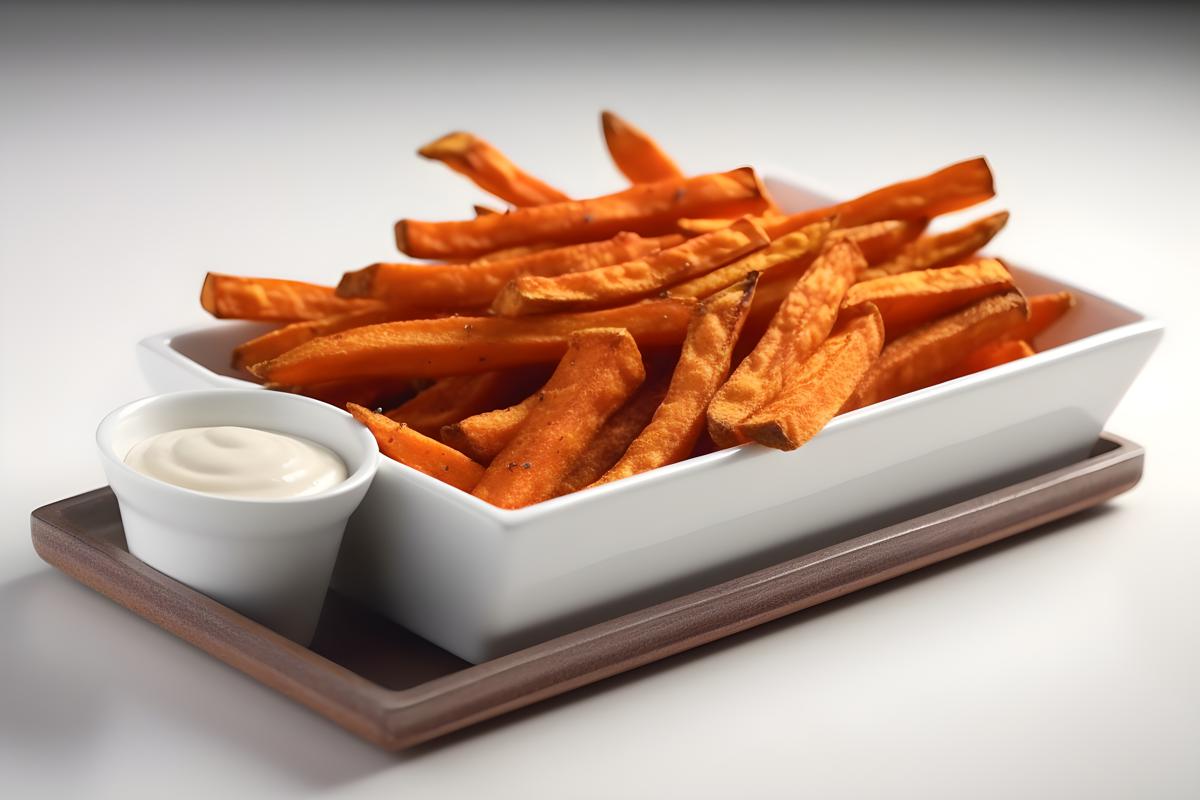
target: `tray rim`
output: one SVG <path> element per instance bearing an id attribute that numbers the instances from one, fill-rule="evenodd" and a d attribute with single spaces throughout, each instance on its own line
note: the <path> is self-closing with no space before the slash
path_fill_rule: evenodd
<path id="1" fill-rule="evenodd" d="M 611 619 L 405 689 L 388 689 L 246 618 L 206 596 L 154 570 L 120 547 L 100 545 L 62 516 L 72 506 L 96 501 L 111 490 L 105 487 L 42 506 L 30 514 L 34 549 L 48 563 L 135 613 L 368 740 L 388 749 L 401 749 L 839 597 L 1096 505 L 1133 487 L 1141 478 L 1144 448 L 1105 431 L 1097 443 L 1112 446 L 1078 462 L 846 540 L 694 592 Z M 930 537 L 930 552 L 895 567 L 783 601 L 779 598 L 807 571 L 897 546 Z M 1025 501 L 1048 495 L 1056 488 L 1084 482 L 1103 473 L 1109 480 L 1075 501 L 1016 516 L 1008 524 L 947 543 L 933 534 L 970 515 L 1008 509 L 1022 512 Z M 665 626 L 677 634 L 660 644 L 622 654 L 621 635 L 662 633 Z M 723 609 L 749 598 L 758 613 L 720 617 L 706 627 L 695 620 L 710 608 Z M 575 669 L 536 668 L 566 656 L 575 656 Z M 88 575 L 79 566 L 84 553 L 104 556 Z M 178 617 L 153 602 L 165 598 Z M 761 606 L 764 595 L 772 596 L 774 602 Z"/>

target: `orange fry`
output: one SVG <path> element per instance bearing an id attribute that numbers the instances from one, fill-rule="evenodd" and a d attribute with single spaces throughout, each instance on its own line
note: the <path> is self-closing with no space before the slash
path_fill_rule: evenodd
<path id="1" fill-rule="evenodd" d="M 428 436 L 437 437 L 443 426 L 455 423 L 469 416 L 513 402 L 544 380 L 545 374 L 541 369 L 518 368 L 513 370 L 494 370 L 475 374 L 457 375 L 441 378 L 411 399 L 386 413 L 390 419 L 408 424 L 412 428 Z"/>
<path id="2" fill-rule="evenodd" d="M 838 309 L 857 272 L 866 263 L 853 241 L 831 242 L 801 279 L 791 286 L 776 283 L 773 292 L 785 287 L 784 298 L 751 352 L 746 356 L 716 393 L 707 409 L 709 435 L 719 447 L 729 447 L 743 442 L 738 425 L 772 400 L 781 389 L 786 374 L 807 359 L 828 336 L 838 315 Z"/>
<path id="3" fill-rule="evenodd" d="M 1009 218 L 1008 212 L 1003 211 L 948 232 L 921 237 L 913 242 L 895 257 L 864 272 L 859 280 L 866 280 L 918 270 L 935 268 L 959 263 L 985 246 L 1005 225 Z"/>
<path id="4" fill-rule="evenodd" d="M 468 258 L 503 248 L 536 243 L 570 244 L 611 238 L 623 230 L 653 237 L 674 232 L 676 222 L 680 217 L 713 214 L 731 216 L 760 212 L 768 206 L 764 191 L 753 170 L 744 167 L 733 171 L 636 185 L 619 193 L 585 200 L 559 202 L 536 207 L 518 208 L 507 214 L 485 216 L 463 221 L 437 222 L 402 220 L 396 224 L 396 240 L 401 251 L 418 258 Z"/>
<path id="5" fill-rule="evenodd" d="M 372 431 L 383 454 L 399 462 L 464 491 L 472 491 L 484 473 L 483 467 L 457 451 L 386 417 L 354 403 L 349 403 L 346 410 Z"/>
<path id="6" fill-rule="evenodd" d="M 387 321 L 395 316 L 387 309 L 380 307 L 348 312 L 316 320 L 292 322 L 234 347 L 232 365 L 235 369 L 245 369 L 253 365 L 276 357 L 312 339 L 370 324 Z"/>
<path id="7" fill-rule="evenodd" d="M 412 313 L 420 311 L 480 311 L 488 308 L 498 293 L 510 280 L 524 275 L 551 276 L 616 264 L 646 256 L 682 243 L 683 237 L 676 235 L 645 239 L 635 234 L 622 233 L 609 240 L 561 247 L 506 259 L 451 265 L 380 263 L 344 275 L 337 289 L 338 295 L 348 297 L 372 297 L 385 303 L 394 311 Z"/>
<path id="8" fill-rule="evenodd" d="M 883 321 L 870 303 L 853 308 L 843 315 L 829 337 L 787 377 L 779 395 L 738 427 L 739 436 L 781 450 L 795 450 L 816 435 L 836 414 L 878 357 L 883 346 Z"/>
<path id="9" fill-rule="evenodd" d="M 512 280 L 497 296 L 492 309 L 505 317 L 540 313 L 616 306 L 648 297 L 671 285 L 721 266 L 767 244 L 768 240 L 758 225 L 747 218 L 721 230 L 689 240 L 675 247 L 638 259 L 609 266 L 551 277 L 526 276 Z"/>
<path id="10" fill-rule="evenodd" d="M 1016 290 L 984 299 L 960 311 L 929 323 L 887 344 L 880 356 L 847 402 L 843 410 L 852 410 L 923 388 L 939 380 L 973 351 L 1018 329 L 1027 319 L 1026 299 Z"/>
<path id="11" fill-rule="evenodd" d="M 883 319 L 888 340 L 897 338 L 917 326 L 986 297 L 1014 288 L 1013 278 L 1001 262 L 993 259 L 983 259 L 972 264 L 900 273 L 857 283 L 846 294 L 844 306 L 852 306 L 869 302 L 877 307 Z"/>
<path id="12" fill-rule="evenodd" d="M 473 491 L 477 497 L 503 508 L 518 508 L 550 498 L 604 423 L 633 393 L 644 380 L 645 374 L 642 359 L 634 340 L 625 329 L 579 330 L 570 336 L 567 350 L 525 423 L 488 468 Z"/>
<path id="13" fill-rule="evenodd" d="M 323 319 L 331 316 L 381 307 L 377 301 L 360 299 L 345 299 L 335 295 L 333 288 L 299 281 L 281 279 L 235 276 L 209 272 L 206 276 L 201 291 L 201 306 L 216 318 L 288 322 Z"/>
<path id="14" fill-rule="evenodd" d="M 853 227 L 837 229 L 830 234 L 833 239 L 847 238 L 853 240 L 859 247 L 868 266 L 882 263 L 894 257 L 921 234 L 928 225 L 928 220 L 923 218 L 908 220 L 883 220 Z"/>
<path id="15" fill-rule="evenodd" d="M 592 485 L 601 485 L 683 460 L 690 454 L 704 429 L 706 407 L 729 373 L 733 349 L 749 309 L 758 277 L 757 273 L 751 273 L 742 281 L 697 306 L 666 395 L 647 426 L 630 445 L 618 462 Z"/>
<path id="16" fill-rule="evenodd" d="M 1056 293 L 1032 296 L 1028 298 L 1029 310 L 1029 319 L 1022 325 L 1008 334 L 1006 338 L 1023 340 L 1031 342 L 1068 312 L 1075 304 L 1075 298 L 1071 292 L 1064 291 Z"/>
<path id="17" fill-rule="evenodd" d="M 378 408 L 386 404 L 400 402 L 414 393 L 413 381 L 405 379 L 334 381 L 306 386 L 290 387 L 266 383 L 264 388 L 298 394 L 322 401 L 340 408 L 345 408 L 348 402 L 372 408 Z"/>
<path id="18" fill-rule="evenodd" d="M 439 433 L 442 441 L 481 463 L 490 463 L 512 439 L 525 422 L 536 405 L 544 400 L 545 394 L 540 389 L 514 405 L 473 415 L 442 427 Z"/>
<path id="19" fill-rule="evenodd" d="M 634 184 L 645 183 L 682 177 L 683 173 L 651 137 L 611 111 L 603 111 L 601 115 L 603 132 L 608 150 L 616 167 Z"/>
<path id="20" fill-rule="evenodd" d="M 269 361 L 253 366 L 252 372 L 265 380 L 292 385 L 371 376 L 414 377 L 439 377 L 554 361 L 566 352 L 568 335 L 581 329 L 600 327 L 626 327 L 641 346 L 675 345 L 683 340 L 694 301 L 675 299 L 658 299 L 606 310 L 522 318 L 456 317 L 383 323 L 316 339 Z"/>
<path id="21" fill-rule="evenodd" d="M 453 132 L 419 148 L 418 153 L 425 158 L 439 161 L 468 178 L 484 190 L 516 206 L 535 206 L 568 200 L 567 195 L 523 171 L 491 144 L 468 132 Z"/>
<path id="22" fill-rule="evenodd" d="M 488 206 L 479 204 L 473 204 L 473 210 L 476 216 L 485 216 L 493 214 L 504 213 Z"/>
<path id="23" fill-rule="evenodd" d="M 1024 358 L 1036 354 L 1027 341 L 1007 339 L 989 343 L 974 351 L 948 373 L 942 380 L 950 380 Z"/>

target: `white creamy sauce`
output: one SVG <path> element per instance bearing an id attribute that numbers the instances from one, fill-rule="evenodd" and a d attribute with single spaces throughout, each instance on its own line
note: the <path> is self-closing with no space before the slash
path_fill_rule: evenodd
<path id="1" fill-rule="evenodd" d="M 247 427 L 220 426 L 190 428 L 168 431 L 148 438 L 135 445 L 126 456 L 125 463 L 142 474 L 184 488 L 216 495 L 258 499 L 279 499 L 315 494 L 344 481 L 347 476 L 346 467 L 340 458 L 327 448 L 306 439 Z"/>

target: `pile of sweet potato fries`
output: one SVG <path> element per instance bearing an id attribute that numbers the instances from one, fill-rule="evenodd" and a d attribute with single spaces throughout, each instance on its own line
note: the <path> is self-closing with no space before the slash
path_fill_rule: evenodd
<path id="1" fill-rule="evenodd" d="M 931 219 L 993 197 L 993 176 L 984 158 L 973 159 L 833 205 L 786 216 L 777 209 L 753 169 L 687 176 L 652 138 L 612 113 L 601 117 L 608 152 L 632 186 L 608 196 L 577 200 L 525 172 L 490 144 L 468 133 L 452 133 L 420 149 L 509 205 L 503 212 L 479 206 L 473 219 L 445 222 L 402 220 L 395 227 L 399 250 L 437 263 L 379 263 L 344 275 L 336 288 L 285 280 L 208 274 L 201 303 L 215 317 L 278 322 L 280 327 L 236 347 L 232 362 L 276 389 L 297 392 L 343 406 L 373 431 L 387 456 L 501 507 L 517 508 L 749 441 L 784 450 L 801 447 L 837 414 L 1030 355 L 1033 339 L 1074 305 L 1070 293 L 1025 297 L 1002 262 L 976 255 L 1008 221 L 1003 211 L 942 234 L 924 232 Z"/>

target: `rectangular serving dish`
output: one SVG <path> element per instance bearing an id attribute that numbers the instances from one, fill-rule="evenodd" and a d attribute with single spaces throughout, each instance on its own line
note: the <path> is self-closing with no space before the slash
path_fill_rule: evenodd
<path id="1" fill-rule="evenodd" d="M 1106 434 L 1082 461 L 882 529 L 858 534 L 846 541 L 554 639 L 473 667 L 334 591 L 329 594 L 311 649 L 300 646 L 144 564 L 127 551 L 115 498 L 109 489 L 100 489 L 34 510 L 31 522 L 33 545 L 46 561 L 92 589 L 362 737 L 392 750 L 408 747 L 942 561 L 1096 505 L 1136 485 L 1142 473 L 1143 453 L 1138 445 Z"/>
<path id="2" fill-rule="evenodd" d="M 887 524 L 1083 458 L 1091 450 L 1110 414 L 1161 338 L 1163 326 L 1104 298 L 1026 270 L 1012 268 L 1019 285 L 1031 294 L 1069 289 L 1079 298 L 1077 308 L 1036 343 L 1044 353 L 841 415 L 801 449 L 784 453 L 752 444 L 713 453 L 628 479 L 517 510 L 502 510 L 386 458 L 370 492 L 348 528 L 334 578 L 336 588 L 467 661 L 478 663 L 587 625 L 777 562 L 780 553 L 812 552 L 862 530 Z M 155 391 L 252 384 L 227 366 L 232 346 L 269 327 L 255 323 L 215 322 L 144 339 L 137 348 L 143 371 Z M 826 204 L 829 198 L 770 172 L 766 182 L 782 209 L 789 211 Z"/>

